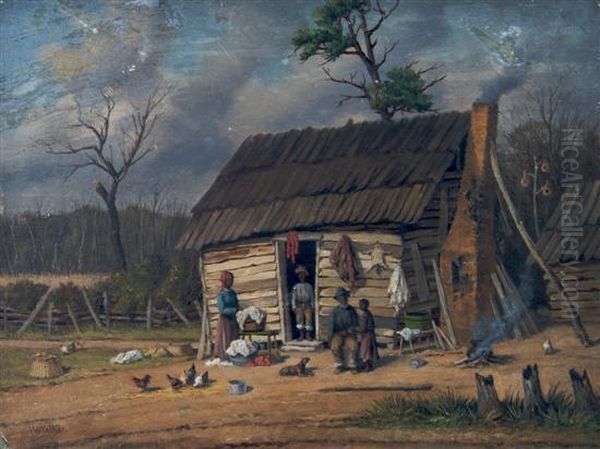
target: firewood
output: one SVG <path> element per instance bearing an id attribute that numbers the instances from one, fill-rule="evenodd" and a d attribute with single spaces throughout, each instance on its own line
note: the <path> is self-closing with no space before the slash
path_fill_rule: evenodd
<path id="1" fill-rule="evenodd" d="M 494 383 L 493 375 L 483 376 L 477 373 L 475 375 L 477 391 L 478 416 L 485 421 L 496 421 L 500 419 L 504 416 L 504 405 L 499 399 Z"/>
<path id="2" fill-rule="evenodd" d="M 524 404 L 525 414 L 528 419 L 537 419 L 548 410 L 548 405 L 545 399 L 544 399 L 540 384 L 538 365 L 534 364 L 533 366 L 529 365 L 522 371 L 524 396 Z"/>
<path id="3" fill-rule="evenodd" d="M 580 375 L 573 367 L 569 371 L 573 392 L 575 405 L 575 409 L 582 414 L 593 414 L 600 411 L 600 399 L 594 392 L 588 376 L 585 369 Z"/>

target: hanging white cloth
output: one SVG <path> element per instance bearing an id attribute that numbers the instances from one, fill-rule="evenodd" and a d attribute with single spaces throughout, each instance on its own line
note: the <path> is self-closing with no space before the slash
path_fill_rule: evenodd
<path id="1" fill-rule="evenodd" d="M 387 293 L 390 298 L 390 304 L 395 306 L 396 310 L 397 311 L 407 306 L 409 296 L 409 292 L 405 274 L 400 261 L 392 272 L 388 288 Z"/>

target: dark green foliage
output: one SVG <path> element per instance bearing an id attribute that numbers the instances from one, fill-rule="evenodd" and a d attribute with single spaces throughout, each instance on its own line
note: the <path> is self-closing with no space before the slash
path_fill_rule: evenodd
<path id="1" fill-rule="evenodd" d="M 0 298 L 3 302 L 6 297 L 8 307 L 9 306 L 23 312 L 30 312 L 34 308 L 36 304 L 49 288 L 46 284 L 36 283 L 26 280 L 22 281 L 19 281 L 0 288 Z"/>
<path id="2" fill-rule="evenodd" d="M 163 300 L 169 299 L 174 302 L 177 306 L 182 308 L 184 312 L 191 312 L 193 308 L 193 301 L 201 301 L 202 291 L 198 271 L 198 257 L 192 253 L 180 253 L 170 268 L 164 280 L 156 292 L 156 299 Z"/>
<path id="3" fill-rule="evenodd" d="M 313 26 L 298 30 L 292 37 L 292 43 L 300 61 L 304 62 L 313 57 L 321 57 L 325 64 L 335 61 L 345 55 L 360 59 L 366 71 L 360 82 L 356 72 L 345 78 L 335 78 L 328 69 L 323 68 L 329 80 L 335 83 L 347 85 L 359 90 L 359 95 L 343 95 L 339 105 L 350 99 L 367 99 L 372 110 L 386 120 L 390 120 L 396 112 L 421 112 L 432 111 L 433 103 L 430 95 L 425 92 L 445 77 L 436 78 L 429 82 L 424 80 L 423 75 L 436 67 L 420 70 L 414 69 L 414 63 L 409 63 L 401 67 L 396 67 L 389 70 L 384 78 L 380 72 L 397 43 L 382 48 L 378 45 L 376 34 L 382 24 L 395 10 L 400 4 L 399 0 L 384 2 L 365 0 L 325 0 L 322 6 L 316 8 L 313 12 Z"/>
<path id="4" fill-rule="evenodd" d="M 326 0 L 324 5 L 315 9 L 312 14 L 315 24 L 315 28 L 304 28 L 297 31 L 292 38 L 292 43 L 299 52 L 299 60 L 305 61 L 316 55 L 322 55 L 327 62 L 335 61 L 354 45 L 354 40 L 349 36 L 341 19 L 345 17 L 352 17 L 359 8 L 364 9 L 367 3 L 363 0 Z"/>
<path id="5" fill-rule="evenodd" d="M 426 426 L 461 427 L 475 426 L 484 424 L 477 417 L 477 404 L 475 400 L 449 390 L 439 394 L 425 397 L 419 396 L 392 395 L 375 402 L 374 405 L 357 417 L 349 421 L 350 424 L 365 427 L 403 427 Z M 540 420 L 532 421 L 526 421 L 524 410 L 524 403 L 521 397 L 513 391 L 509 391 L 503 402 L 505 406 L 505 416 L 499 425 L 521 425 L 535 427 L 545 427 L 551 429 L 558 429 L 562 428 L 596 432 L 600 431 L 600 416 L 582 416 L 576 413 L 573 402 L 565 393 L 561 392 L 554 385 L 547 394 L 548 411 Z"/>
<path id="6" fill-rule="evenodd" d="M 170 267 L 163 257 L 158 255 L 153 255 L 135 266 L 126 273 L 118 273 L 113 276 L 113 281 L 116 287 L 117 303 L 117 310 L 126 315 L 131 316 L 135 313 L 143 310 L 149 297 L 153 297 L 164 280 Z"/>
<path id="7" fill-rule="evenodd" d="M 380 83 L 370 85 L 368 89 L 370 94 L 369 103 L 372 109 L 378 113 L 388 114 L 395 111 L 412 112 L 423 112 L 430 111 L 433 105 L 432 96 L 425 93 L 427 84 L 419 72 L 414 69 L 412 65 L 408 65 L 404 67 L 398 67 L 390 70 L 387 74 L 388 79 Z"/>
<path id="8" fill-rule="evenodd" d="M 73 308 L 80 308 L 84 307 L 83 300 L 83 295 L 80 288 L 75 285 L 71 282 L 66 283 L 62 283 L 51 292 L 49 299 L 53 301 L 55 306 L 59 309 L 66 310 L 66 306 L 67 304 Z"/>

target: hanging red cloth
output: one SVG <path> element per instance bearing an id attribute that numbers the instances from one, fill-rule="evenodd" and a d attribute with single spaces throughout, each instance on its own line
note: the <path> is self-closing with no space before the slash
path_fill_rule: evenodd
<path id="1" fill-rule="evenodd" d="M 339 239 L 335 247 L 330 256 L 330 262 L 335 268 L 340 277 L 350 288 L 354 287 L 359 270 L 359 264 L 350 239 L 347 235 L 342 235 Z"/>
<path id="2" fill-rule="evenodd" d="M 297 232 L 293 231 L 289 231 L 287 234 L 286 249 L 286 255 L 287 259 L 295 263 L 297 257 L 299 253 L 299 237 Z"/>

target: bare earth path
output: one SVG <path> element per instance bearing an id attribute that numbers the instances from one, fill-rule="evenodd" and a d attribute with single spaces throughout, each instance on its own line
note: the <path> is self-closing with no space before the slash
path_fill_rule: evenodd
<path id="1" fill-rule="evenodd" d="M 290 379 L 277 376 L 280 365 L 266 368 L 210 368 L 210 377 L 217 381 L 208 389 L 173 392 L 168 389 L 165 373 L 178 374 L 187 364 L 182 363 L 140 371 L 133 366 L 130 370 L 49 386 L 15 389 L 0 393 L 0 429 L 7 437 L 13 448 L 131 448 L 167 448 L 260 447 L 269 448 L 290 447 L 307 448 L 320 447 L 377 448 L 408 447 L 431 448 L 456 444 L 461 448 L 476 445 L 511 447 L 593 447 L 600 440 L 597 435 L 580 435 L 570 432 L 512 432 L 508 436 L 503 429 L 491 426 L 484 431 L 422 430 L 374 430 L 330 426 L 333 421 L 354 415 L 388 393 L 382 392 L 322 393 L 320 388 L 342 385 L 382 385 L 431 382 L 437 392 L 450 387 L 467 394 L 474 394 L 474 370 L 456 368 L 451 363 L 460 356 L 428 357 L 429 364 L 417 370 L 408 367 L 409 358 L 386 357 L 384 366 L 370 374 L 333 376 L 330 354 L 324 352 L 314 355 L 311 365 L 317 368 L 315 377 Z M 528 363 L 537 362 L 540 366 L 543 388 L 558 383 L 562 389 L 569 389 L 567 370 L 572 367 L 586 368 L 598 390 L 600 381 L 600 347 L 586 349 L 579 346 L 569 327 L 556 327 L 525 341 L 509 341 L 496 346 L 497 353 L 514 356 L 512 363 L 478 371 L 494 374 L 498 390 L 502 396 L 510 387 L 520 389 L 521 369 Z M 139 395 L 129 381 L 129 376 L 147 373 L 154 377 L 153 383 L 164 390 Z M 227 380 L 243 378 L 254 388 L 251 393 L 238 397 L 227 394 Z M 552 356 L 542 356 L 541 343 L 550 334 L 559 352 Z M 300 356 L 292 355 L 293 362 Z"/>

